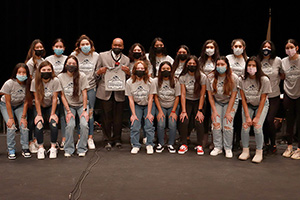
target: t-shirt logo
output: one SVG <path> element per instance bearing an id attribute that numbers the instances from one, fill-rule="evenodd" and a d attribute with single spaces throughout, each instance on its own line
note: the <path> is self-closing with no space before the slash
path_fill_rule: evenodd
<path id="1" fill-rule="evenodd" d="M 223 91 L 224 85 L 224 81 L 221 81 L 217 83 L 217 94 L 223 94 L 224 92 Z"/>
<path id="2" fill-rule="evenodd" d="M 287 68 L 286 78 L 289 82 L 294 83 L 295 83 L 300 76 L 300 71 L 297 67 L 296 65 L 292 65 L 288 70 Z"/>
<path id="3" fill-rule="evenodd" d="M 82 72 L 89 72 L 94 70 L 94 68 L 92 62 L 90 62 L 90 60 L 86 58 L 86 59 L 83 60 L 79 65 L 79 70 Z"/>
<path id="4" fill-rule="evenodd" d="M 148 97 L 148 91 L 143 88 L 143 86 L 138 86 L 138 87 L 134 92 L 133 90 L 133 95 L 135 99 L 143 99 Z"/>
<path id="5" fill-rule="evenodd" d="M 194 86 L 195 80 L 190 80 L 186 85 L 186 89 L 189 93 L 193 93 L 194 91 Z"/>
<path id="6" fill-rule="evenodd" d="M 22 102 L 20 101 L 24 100 L 25 96 L 25 90 L 23 89 L 19 89 L 16 91 L 12 91 L 11 96 L 12 100 L 13 98 L 15 102 Z"/>
<path id="7" fill-rule="evenodd" d="M 262 69 L 264 73 L 268 75 L 272 74 L 272 66 L 267 62 L 266 62 L 262 64 Z"/>
<path id="8" fill-rule="evenodd" d="M 168 85 L 164 85 L 160 88 L 159 92 L 159 96 L 160 94 L 161 98 L 169 98 L 174 96 L 173 88 L 172 90 Z"/>
<path id="9" fill-rule="evenodd" d="M 73 96 L 73 82 L 69 83 L 64 87 L 64 92 L 66 96 Z"/>
<path id="10" fill-rule="evenodd" d="M 47 97 L 52 97 L 52 90 L 50 88 L 46 87 L 44 89 L 44 95 L 47 99 Z"/>
<path id="11" fill-rule="evenodd" d="M 120 80 L 119 76 L 115 75 L 116 76 L 111 77 L 110 81 L 109 79 L 107 83 L 107 88 L 110 89 L 114 90 L 117 89 L 122 89 L 123 87 L 123 83 L 121 79 Z"/>

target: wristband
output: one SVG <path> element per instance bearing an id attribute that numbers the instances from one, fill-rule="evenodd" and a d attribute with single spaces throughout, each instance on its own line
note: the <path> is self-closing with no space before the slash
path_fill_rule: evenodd
<path id="1" fill-rule="evenodd" d="M 187 112 L 183 112 L 181 113 L 185 113 Z"/>
<path id="2" fill-rule="evenodd" d="M 202 109 L 198 109 L 198 111 L 203 113 L 203 110 Z"/>
<path id="3" fill-rule="evenodd" d="M 176 113 L 176 111 L 171 111 L 171 113 Z"/>

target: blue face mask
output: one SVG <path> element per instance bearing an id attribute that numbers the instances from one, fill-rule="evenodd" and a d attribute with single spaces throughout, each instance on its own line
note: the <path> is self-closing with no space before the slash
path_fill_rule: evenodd
<path id="1" fill-rule="evenodd" d="M 224 74 L 225 73 L 227 69 L 226 66 L 217 66 L 216 69 L 217 70 L 219 74 Z"/>
<path id="2" fill-rule="evenodd" d="M 63 54 L 64 50 L 60 48 L 54 48 L 54 53 L 59 56 Z"/>
<path id="3" fill-rule="evenodd" d="M 85 45 L 87 46 L 82 46 L 81 49 L 82 52 L 86 54 L 90 52 L 91 48 L 91 46 L 89 45 Z"/>
<path id="4" fill-rule="evenodd" d="M 27 76 L 25 75 L 18 75 L 17 73 L 16 78 L 21 82 L 22 82 L 26 80 L 27 80 Z"/>

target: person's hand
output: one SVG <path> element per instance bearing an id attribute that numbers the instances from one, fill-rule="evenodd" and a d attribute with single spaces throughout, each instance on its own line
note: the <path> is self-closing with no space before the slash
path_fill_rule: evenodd
<path id="1" fill-rule="evenodd" d="M 184 119 L 187 118 L 188 120 L 188 116 L 186 112 L 181 112 L 180 117 L 180 121 L 183 122 L 184 122 Z"/>
<path id="2" fill-rule="evenodd" d="M 49 122 L 51 122 L 52 118 L 57 124 L 58 122 L 58 116 L 56 114 L 52 114 L 49 119 Z"/>
<path id="3" fill-rule="evenodd" d="M 243 124 L 243 128 L 246 129 L 251 126 L 252 126 L 252 121 L 250 117 L 251 116 L 247 117 L 246 118 L 246 122 L 245 122 L 247 127 L 246 128 Z"/>
<path id="4" fill-rule="evenodd" d="M 258 124 L 259 122 L 259 117 L 254 117 L 254 119 L 252 120 L 252 124 L 254 127 L 258 127 L 256 126 L 260 124 Z"/>
<path id="5" fill-rule="evenodd" d="M 66 116 L 66 122 L 69 123 L 70 119 L 73 117 L 75 120 L 75 117 L 71 111 L 69 111 Z"/>
<path id="6" fill-rule="evenodd" d="M 80 116 L 80 120 L 82 116 L 83 117 L 84 117 L 88 123 L 89 119 L 89 116 L 87 112 L 88 111 L 83 111 L 81 115 Z"/>
<path id="7" fill-rule="evenodd" d="M 122 67 L 121 65 L 121 69 L 128 75 L 130 75 L 130 71 L 129 67 L 123 65 Z"/>
<path id="8" fill-rule="evenodd" d="M 135 120 L 139 121 L 136 115 L 131 115 L 130 119 L 131 123 L 132 126 Z"/>
<path id="9" fill-rule="evenodd" d="M 162 123 L 165 117 L 164 113 L 163 112 L 159 112 L 157 116 L 157 121 L 159 122 L 161 119 Z"/>
<path id="10" fill-rule="evenodd" d="M 22 126 L 23 123 L 24 128 L 27 128 L 28 123 L 26 118 L 21 118 L 20 122 L 20 126 Z"/>
<path id="11" fill-rule="evenodd" d="M 15 123 L 14 119 L 8 119 L 7 123 L 6 124 L 8 128 L 11 128 L 14 123 L 15 125 Z"/>
<path id="12" fill-rule="evenodd" d="M 177 115 L 175 112 L 171 112 L 170 117 L 169 115 L 169 120 L 172 120 L 172 122 L 177 121 L 178 116 Z"/>
<path id="13" fill-rule="evenodd" d="M 220 119 L 220 115 L 216 112 L 212 112 L 211 117 L 212 122 L 216 122 L 218 116 Z"/>
<path id="14" fill-rule="evenodd" d="M 148 113 L 145 119 L 147 119 L 152 123 L 153 123 L 154 117 L 151 113 Z"/>
<path id="15" fill-rule="evenodd" d="M 103 67 L 99 68 L 99 70 L 97 72 L 97 74 L 102 75 L 100 74 L 105 74 L 107 69 L 107 67 Z"/>
<path id="16" fill-rule="evenodd" d="M 43 124 L 44 123 L 44 119 L 43 118 L 41 115 L 37 115 L 35 118 L 34 122 L 35 126 L 40 120 Z"/>
<path id="17" fill-rule="evenodd" d="M 201 123 L 204 121 L 204 116 L 202 112 L 198 111 L 195 118 L 197 120 Z"/>
<path id="18" fill-rule="evenodd" d="M 226 112 L 224 117 L 226 120 L 227 124 L 232 122 L 233 118 L 230 113 L 228 113 Z"/>

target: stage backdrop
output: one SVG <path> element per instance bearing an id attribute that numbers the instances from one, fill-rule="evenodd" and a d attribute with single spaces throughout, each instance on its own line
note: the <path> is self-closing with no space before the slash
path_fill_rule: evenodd
<path id="1" fill-rule="evenodd" d="M 110 0 L 106 1 L 100 0 L 56 0 L 24 1 L 6 0 L 2 4 L 2 10 L 1 29 L 4 34 L 1 43 L 2 51 L 1 58 L 2 62 L 0 80 L 1 85 L 9 78 L 13 68 L 18 62 L 24 62 L 30 43 L 37 38 L 43 40 L 47 52 L 47 56 L 52 54 L 51 44 L 55 38 L 62 37 L 66 42 L 66 49 L 65 54 L 69 55 L 74 49 L 75 40 L 82 34 L 86 34 L 94 41 L 97 52 L 109 50 L 114 37 L 124 38 L 125 46 L 124 54 L 128 54 L 128 49 L 134 42 L 140 42 L 148 50 L 152 40 L 158 36 L 164 39 L 170 56 L 174 57 L 176 48 L 181 44 L 185 44 L 190 47 L 192 54 L 199 56 L 204 41 L 208 39 L 215 39 L 219 45 L 221 54 L 226 55 L 231 53 L 230 44 L 234 38 L 243 38 L 246 42 L 248 56 L 255 55 L 259 47 L 266 37 L 268 22 L 269 8 L 272 7 L 272 30 L 271 37 L 277 48 L 277 53 L 280 57 L 284 57 L 284 42 L 289 38 L 294 38 L 299 41 L 300 37 L 297 4 L 292 5 L 293 1 L 231 1 L 227 0 L 221 1 L 189 1 L 185 0 L 171 1 L 122 1 Z"/>

